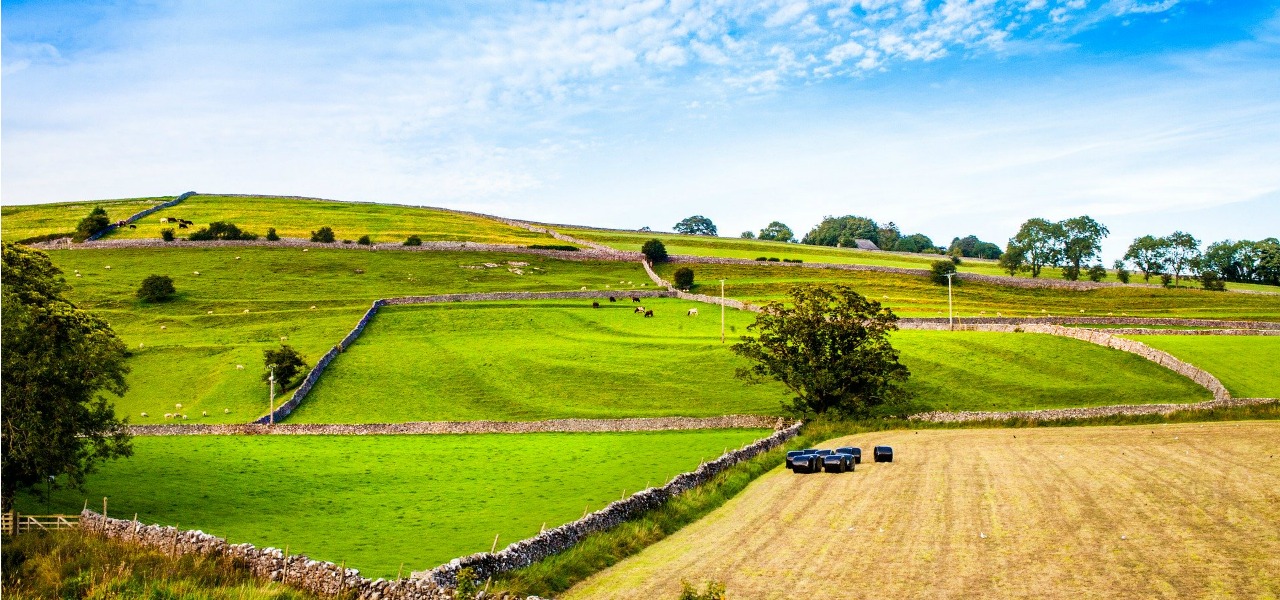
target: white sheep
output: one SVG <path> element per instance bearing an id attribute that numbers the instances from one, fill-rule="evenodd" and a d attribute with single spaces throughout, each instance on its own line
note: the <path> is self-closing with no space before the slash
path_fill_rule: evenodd
<path id="1" fill-rule="evenodd" d="M 167 329 L 167 326 L 163 325 L 160 328 L 163 330 Z"/>
<path id="2" fill-rule="evenodd" d="M 104 267 L 105 269 L 110 270 L 111 268 L 112 267 L 108 265 Z"/>
<path id="3" fill-rule="evenodd" d="M 206 312 L 208 315 L 212 315 L 214 311 L 210 310 Z"/>
<path id="4" fill-rule="evenodd" d="M 282 336 L 281 335 L 280 340 L 284 341 L 288 340 L 288 337 L 286 336 Z"/>
<path id="5" fill-rule="evenodd" d="M 81 274 L 76 272 L 75 277 L 81 277 Z"/>
<path id="6" fill-rule="evenodd" d="M 235 259 L 236 260 L 240 260 L 241 258 L 240 256 L 236 256 Z"/>
<path id="7" fill-rule="evenodd" d="M 240 364 L 237 364 L 236 367 L 237 370 L 244 370 L 244 365 Z"/>
<path id="8" fill-rule="evenodd" d="M 143 343 L 139 343 L 138 348 L 139 346 L 139 350 L 140 349 L 144 347 L 144 345 Z"/>
<path id="9" fill-rule="evenodd" d="M 247 313 L 246 314 L 250 312 L 250 310 L 248 309 L 244 309 L 243 313 Z"/>
<path id="10" fill-rule="evenodd" d="M 200 274 L 200 272 L 198 271 L 193 271 L 193 273 L 195 276 L 199 276 Z"/>
<path id="11" fill-rule="evenodd" d="M 202 416 L 207 417 L 209 416 L 209 414 L 207 410 L 203 411 L 202 412 Z"/>
<path id="12" fill-rule="evenodd" d="M 230 412 L 230 410 L 225 408 L 224 409 L 224 414 L 229 414 Z"/>
<path id="13" fill-rule="evenodd" d="M 140 415 L 141 417 L 145 418 L 149 416 L 147 412 L 143 411 L 145 412 L 141 412 Z"/>
<path id="14" fill-rule="evenodd" d="M 310 310 L 315 310 L 317 306 L 313 305 L 311 307 L 310 305 Z"/>
<path id="15" fill-rule="evenodd" d="M 308 252 L 309 250 L 310 249 L 304 248 L 303 248 L 302 252 Z"/>
<path id="16" fill-rule="evenodd" d="M 694 308 L 688 310 L 687 315 L 690 316 L 696 316 L 700 313 L 698 313 L 698 309 Z"/>
<path id="17" fill-rule="evenodd" d="M 184 407 L 183 406 L 181 403 L 176 403 L 174 407 L 180 410 Z"/>
<path id="18" fill-rule="evenodd" d="M 165 413 L 163 416 L 165 420 L 171 419 L 175 416 L 171 413 Z"/>
<path id="19" fill-rule="evenodd" d="M 185 414 L 182 414 L 181 417 L 182 420 L 187 420 L 188 418 L 189 417 Z"/>

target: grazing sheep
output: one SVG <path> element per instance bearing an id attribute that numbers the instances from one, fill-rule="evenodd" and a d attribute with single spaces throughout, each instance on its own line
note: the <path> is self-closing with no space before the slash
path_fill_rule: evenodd
<path id="1" fill-rule="evenodd" d="M 176 403 L 175 406 L 175 408 L 181 410 L 183 407 L 184 406 L 180 403 Z"/>
<path id="2" fill-rule="evenodd" d="M 652 317 L 655 315 L 654 314 L 653 310 L 649 310 L 645 311 L 644 316 L 646 318 Z"/>
<path id="3" fill-rule="evenodd" d="M 586 286 L 582 286 L 580 289 L 584 291 L 588 289 L 587 288 Z"/>
<path id="4" fill-rule="evenodd" d="M 224 414 L 229 414 L 230 412 L 230 410 L 225 408 L 224 409 Z"/>
<path id="5" fill-rule="evenodd" d="M 236 260 L 240 260 L 241 258 L 240 256 L 236 256 L 235 259 Z"/>
<path id="6" fill-rule="evenodd" d="M 81 277 L 81 274 L 77 272 L 76 274 L 75 272 L 75 277 Z"/>
<path id="7" fill-rule="evenodd" d="M 288 337 L 286 336 L 281 336 L 280 339 L 281 340 L 283 341 L 288 340 Z"/>
<path id="8" fill-rule="evenodd" d="M 108 265 L 104 267 L 105 269 L 110 270 L 111 268 L 112 267 Z"/>
<path id="9" fill-rule="evenodd" d="M 317 306 L 313 305 L 311 307 L 310 305 L 310 310 L 315 310 Z"/>
<path id="10" fill-rule="evenodd" d="M 206 411 L 202 411 L 202 416 L 206 417 L 210 415 L 209 414 L 207 410 Z"/>
<path id="11" fill-rule="evenodd" d="M 182 414 L 181 417 L 182 420 L 187 420 L 188 418 L 189 417 L 185 414 Z"/>
<path id="12" fill-rule="evenodd" d="M 301 251 L 306 252 L 310 251 L 308 250 L 310 249 L 305 248 Z"/>
<path id="13" fill-rule="evenodd" d="M 236 366 L 237 371 L 238 370 L 244 370 L 244 365 L 238 364 Z"/>
<path id="14" fill-rule="evenodd" d="M 143 348 L 144 344 L 143 343 L 139 343 L 139 346 L 138 346 L 140 349 Z"/>
<path id="15" fill-rule="evenodd" d="M 148 414 L 146 411 L 140 413 L 140 416 L 145 418 L 150 416 Z"/>
<path id="16" fill-rule="evenodd" d="M 206 312 L 208 313 L 206 314 L 212 315 L 214 311 L 210 310 Z"/>
<path id="17" fill-rule="evenodd" d="M 174 418 L 174 415 L 171 413 L 164 413 L 163 418 L 167 420 L 170 419 Z"/>
<path id="18" fill-rule="evenodd" d="M 698 309 L 694 308 L 688 310 L 687 315 L 688 316 L 697 316 L 698 314 Z"/>
<path id="19" fill-rule="evenodd" d="M 633 314 L 639 313 L 642 314 L 645 312 L 645 308 L 642 306 L 638 306 L 633 310 Z"/>
<path id="20" fill-rule="evenodd" d="M 247 313 L 246 314 L 250 312 L 250 310 L 248 309 L 244 309 L 243 313 Z"/>
<path id="21" fill-rule="evenodd" d="M 192 273 L 196 276 L 199 276 L 200 274 L 200 272 L 199 271 L 195 271 Z"/>

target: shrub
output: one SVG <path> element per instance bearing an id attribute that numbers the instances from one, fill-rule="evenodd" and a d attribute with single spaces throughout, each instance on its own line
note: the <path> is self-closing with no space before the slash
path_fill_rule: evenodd
<path id="1" fill-rule="evenodd" d="M 316 231 L 311 232 L 310 242 L 328 243 L 332 243 L 336 240 L 335 235 L 331 227 L 323 226 Z"/>
<path id="2" fill-rule="evenodd" d="M 1217 273 L 1213 271 L 1205 271 L 1200 276 L 1203 289 L 1210 291 L 1225 291 L 1226 288 L 1224 279 Z"/>
<path id="3" fill-rule="evenodd" d="M 175 233 L 173 228 L 163 228 L 160 232 L 162 239 L 167 242 L 172 242 L 175 238 Z"/>
<path id="4" fill-rule="evenodd" d="M 1062 272 L 1062 277 L 1067 280 L 1075 281 L 1079 280 L 1080 272 L 1079 268 L 1073 265 L 1068 265 L 1063 267 Z"/>
<path id="5" fill-rule="evenodd" d="M 769 259 L 766 257 L 763 256 L 755 258 L 755 261 L 759 261 L 764 262 L 762 261 L 766 261 Z"/>
<path id="6" fill-rule="evenodd" d="M 371 245 L 371 241 L 370 236 L 366 234 L 357 239 L 357 244 L 367 246 Z"/>
<path id="7" fill-rule="evenodd" d="M 73 239 L 78 242 L 83 241 L 89 237 L 105 229 L 110 225 L 110 221 L 104 209 L 100 207 L 95 207 L 87 216 L 78 223 Z"/>
<path id="8" fill-rule="evenodd" d="M 691 288 L 694 282 L 694 273 L 692 269 L 688 267 L 681 267 L 674 272 L 673 277 L 674 283 L 677 288 L 687 290 Z"/>
<path id="9" fill-rule="evenodd" d="M 662 241 L 658 239 L 652 239 L 645 242 L 642 247 L 641 251 L 650 263 L 659 263 L 668 261 L 668 254 Z"/>
<path id="10" fill-rule="evenodd" d="M 422 246 L 422 241 L 419 236 L 411 235 L 406 240 L 403 245 L 408 246 Z"/>
<path id="11" fill-rule="evenodd" d="M 1172 287 L 1173 283 L 1173 278 L 1171 274 L 1165 273 L 1160 274 L 1161 285 L 1167 288 Z"/>
<path id="12" fill-rule="evenodd" d="M 795 263 L 801 263 L 804 261 L 801 259 L 789 259 L 785 258 L 781 260 L 783 261 L 781 262 Z"/>
<path id="13" fill-rule="evenodd" d="M 136 293 L 138 298 L 146 302 L 161 302 L 169 300 L 176 294 L 176 290 L 173 284 L 171 277 L 162 275 L 151 275 L 144 279 L 140 287 Z"/>
<path id="14" fill-rule="evenodd" d="M 571 245 L 545 244 L 528 245 L 527 248 L 533 249 L 565 251 L 580 251 L 578 247 Z"/>
<path id="15" fill-rule="evenodd" d="M 275 228 L 268 228 L 265 238 L 268 241 L 278 241 L 281 239 L 277 233 Z"/>
<path id="16" fill-rule="evenodd" d="M 347 239 L 343 239 L 342 242 L 344 244 L 352 244 L 354 243 L 353 240 Z"/>
<path id="17" fill-rule="evenodd" d="M 954 266 L 955 265 L 960 265 L 962 262 L 962 258 L 958 255 L 954 255 L 954 254 L 949 257 Z"/>
<path id="18" fill-rule="evenodd" d="M 1100 264 L 1095 264 L 1088 269 L 1088 277 L 1090 281 L 1099 282 L 1105 279 L 1108 271 Z"/>
<path id="19" fill-rule="evenodd" d="M 472 568 L 466 567 L 458 571 L 456 575 L 456 580 L 455 597 L 461 599 L 474 599 L 482 590 L 482 586 L 479 585 L 479 579 Z"/>
<path id="20" fill-rule="evenodd" d="M 258 235 L 241 231 L 237 226 L 229 222 L 217 221 L 211 223 L 208 227 L 202 228 L 188 235 L 188 240 L 193 241 L 234 240 L 256 240 Z"/>
<path id="21" fill-rule="evenodd" d="M 948 283 L 948 275 L 953 274 L 957 272 L 955 263 L 950 260 L 939 260 L 931 263 L 931 280 L 935 283 L 940 284 L 944 284 Z"/>
<path id="22" fill-rule="evenodd" d="M 1121 283 L 1128 284 L 1130 280 L 1130 272 L 1125 268 L 1125 264 L 1123 260 L 1115 260 L 1114 266 L 1117 278 Z"/>
<path id="23" fill-rule="evenodd" d="M 726 587 L 724 583 L 715 581 L 708 581 L 704 589 L 701 593 L 692 585 L 686 581 L 681 580 L 682 590 L 678 600 L 725 600 L 726 596 Z"/>
<path id="24" fill-rule="evenodd" d="M 766 260 L 769 262 L 780 262 L 780 259 L 776 257 L 770 257 Z"/>

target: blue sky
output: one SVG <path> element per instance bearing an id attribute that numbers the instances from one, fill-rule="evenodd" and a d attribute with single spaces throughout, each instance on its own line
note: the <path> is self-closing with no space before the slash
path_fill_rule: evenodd
<path id="1" fill-rule="evenodd" d="M 458 3 L 328 2 L 4 2 L 3 7 L 2 201 L 7 204 L 181 193 L 186 191 L 282 194 L 444 206 L 547 221 L 664 230 L 691 213 L 710 216 L 726 235 L 780 220 L 802 233 L 826 215 L 860 214 L 932 236 L 938 244 L 969 233 L 1002 244 L 1025 218 L 1093 215 L 1113 230 L 1104 251 L 1112 259 L 1137 235 L 1185 229 L 1205 240 L 1280 236 L 1280 2 L 1174 0 L 861 1 L 479 2 Z"/>

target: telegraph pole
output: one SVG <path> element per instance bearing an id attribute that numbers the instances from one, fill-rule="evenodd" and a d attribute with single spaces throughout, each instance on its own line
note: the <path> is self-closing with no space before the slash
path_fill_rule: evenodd
<path id="1" fill-rule="evenodd" d="M 725 286 L 724 288 L 725 280 L 720 278 L 721 290 L 721 343 L 725 343 Z"/>

